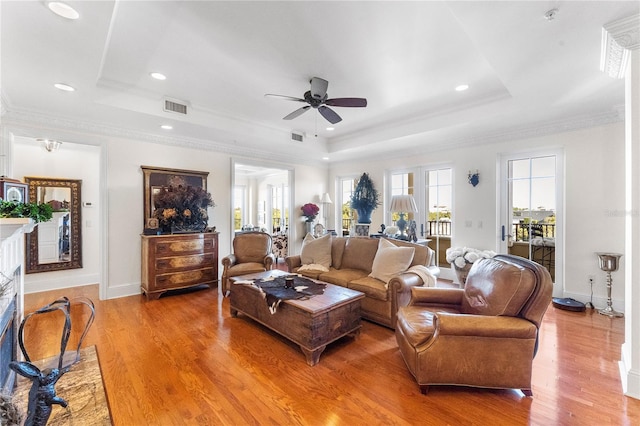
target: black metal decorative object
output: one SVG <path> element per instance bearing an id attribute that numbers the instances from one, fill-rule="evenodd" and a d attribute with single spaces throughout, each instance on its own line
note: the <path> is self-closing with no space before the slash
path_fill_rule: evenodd
<path id="1" fill-rule="evenodd" d="M 71 302 L 68 298 L 63 297 L 27 315 L 20 325 L 18 338 L 20 348 L 26 361 L 14 361 L 9 364 L 10 368 L 33 382 L 29 395 L 27 416 L 25 426 L 45 426 L 51 414 L 53 404 L 57 404 L 67 408 L 67 402 L 56 395 L 55 386 L 58 380 L 76 363 L 80 360 L 80 348 L 95 317 L 95 308 L 93 302 L 86 298 L 72 299 L 89 307 L 90 313 L 78 342 L 77 350 L 67 353 L 66 348 L 72 331 L 71 310 Z M 57 366 L 52 368 L 45 368 L 41 370 L 32 363 L 24 344 L 24 329 L 26 322 L 33 316 L 58 311 L 62 312 L 65 317 L 61 339 Z"/>

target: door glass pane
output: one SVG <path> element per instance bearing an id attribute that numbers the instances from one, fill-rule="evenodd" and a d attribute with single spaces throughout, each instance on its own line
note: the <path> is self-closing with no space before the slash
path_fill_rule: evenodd
<path id="1" fill-rule="evenodd" d="M 512 222 L 510 233 L 509 253 L 528 258 L 546 267 L 555 279 L 555 240 L 556 180 L 555 176 L 556 164 L 555 156 L 542 157 L 513 160 L 509 161 L 510 215 Z"/>

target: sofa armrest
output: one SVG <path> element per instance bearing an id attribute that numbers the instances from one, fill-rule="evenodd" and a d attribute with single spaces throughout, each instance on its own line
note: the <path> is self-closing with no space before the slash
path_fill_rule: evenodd
<path id="1" fill-rule="evenodd" d="M 294 256 L 289 256 L 285 257 L 285 263 L 287 264 L 288 272 L 292 272 L 294 269 L 300 267 L 302 264 L 300 255 L 292 255 Z"/>
<path id="2" fill-rule="evenodd" d="M 410 273 L 404 273 L 393 277 L 388 284 L 388 288 L 389 288 L 396 292 L 409 292 L 411 288 L 418 286 L 422 286 L 424 283 L 422 279 L 418 275 Z"/>
<path id="3" fill-rule="evenodd" d="M 417 305 L 434 304 L 442 306 L 445 305 L 452 305 L 451 308 L 458 309 L 462 302 L 462 298 L 465 290 L 452 288 L 415 287 L 411 289 L 411 298 L 410 305 Z"/>
<path id="4" fill-rule="evenodd" d="M 500 338 L 535 339 L 537 335 L 537 328 L 534 324 L 527 320 L 519 317 L 474 315 L 464 314 L 456 314 L 444 312 L 439 312 L 435 314 L 436 318 L 436 326 L 440 335 L 447 335 Z"/>
<path id="5" fill-rule="evenodd" d="M 230 255 L 224 257 L 221 261 L 223 267 L 227 268 L 235 265 L 237 261 L 236 257 L 234 254 L 230 254 Z"/>

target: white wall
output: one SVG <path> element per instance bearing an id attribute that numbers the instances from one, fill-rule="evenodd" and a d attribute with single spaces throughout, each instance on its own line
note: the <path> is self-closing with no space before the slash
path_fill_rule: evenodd
<path id="1" fill-rule="evenodd" d="M 564 296 L 587 302 L 590 298 L 588 276 L 595 276 L 594 302 L 597 307 L 604 307 L 606 300 L 605 274 L 600 271 L 595 251 L 624 252 L 624 123 L 617 124 L 530 139 L 434 151 L 427 148 L 420 152 L 411 152 L 406 157 L 345 164 L 336 163 L 330 168 L 329 181 L 334 182 L 337 177 L 368 172 L 379 190 L 383 191 L 385 170 L 445 164 L 452 164 L 454 171 L 454 224 L 452 246 L 469 246 L 497 250 L 500 231 L 498 220 L 497 162 L 500 155 L 513 152 L 527 152 L 538 149 L 563 149 L 565 161 L 565 261 Z M 612 299 L 617 310 L 624 310 L 624 273 L 614 273 Z M 383 221 L 385 207 L 381 206 L 372 214 L 372 225 L 376 230 Z M 480 171 L 480 184 L 474 187 L 467 182 L 468 171 Z M 464 226 L 467 221 L 471 221 L 471 227 Z M 621 270 L 625 267 L 623 257 Z"/>
<path id="2" fill-rule="evenodd" d="M 29 293 L 96 283 L 100 282 L 100 251 L 99 236 L 101 224 L 98 205 L 100 185 L 99 179 L 100 159 L 100 148 L 96 146 L 68 143 L 62 144 L 59 150 L 51 153 L 46 151 L 42 144 L 31 138 L 15 137 L 13 141 L 13 178 L 24 180 L 24 176 L 52 178 L 77 179 L 82 180 L 81 191 L 81 198 L 83 202 L 92 202 L 95 207 L 81 209 L 82 223 L 82 261 L 83 267 L 79 269 L 36 273 L 25 275 L 25 292 Z"/>

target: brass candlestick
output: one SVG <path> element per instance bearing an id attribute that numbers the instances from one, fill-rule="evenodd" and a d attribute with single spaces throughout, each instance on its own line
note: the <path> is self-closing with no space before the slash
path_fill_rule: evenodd
<path id="1" fill-rule="evenodd" d="M 599 258 L 599 265 L 601 270 L 607 272 L 607 305 L 605 308 L 598 311 L 601 314 L 613 317 L 624 317 L 623 313 L 615 311 L 612 306 L 611 292 L 612 284 L 611 272 L 614 272 L 618 270 L 619 260 L 622 254 L 612 253 L 604 253 L 600 252 L 595 254 L 597 254 Z"/>

